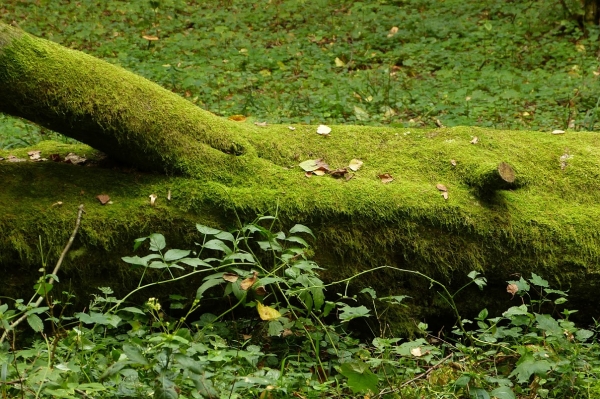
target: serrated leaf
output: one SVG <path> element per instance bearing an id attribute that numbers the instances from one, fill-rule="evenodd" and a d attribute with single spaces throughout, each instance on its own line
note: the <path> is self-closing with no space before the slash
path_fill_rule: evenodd
<path id="1" fill-rule="evenodd" d="M 340 372 L 348 379 L 347 383 L 349 388 L 351 389 L 353 393 L 374 393 L 378 391 L 378 377 L 369 368 L 367 364 L 359 360 L 343 363 L 340 366 Z"/>
<path id="2" fill-rule="evenodd" d="M 27 316 L 27 321 L 29 325 L 34 331 L 39 332 L 43 331 L 44 327 L 43 322 L 40 317 L 35 314 L 31 314 Z"/>
<path id="3" fill-rule="evenodd" d="M 164 255 L 164 260 L 168 262 L 171 262 L 185 257 L 189 255 L 191 251 L 187 250 L 176 249 L 172 249 L 167 251 Z"/>
<path id="4" fill-rule="evenodd" d="M 479 388 L 471 388 L 469 392 L 470 396 L 470 398 L 475 399 L 490 399 L 490 395 L 489 394 L 485 389 Z"/>
<path id="5" fill-rule="evenodd" d="M 215 235 L 221 232 L 221 230 L 216 229 L 200 224 L 196 224 L 196 227 L 198 231 L 202 234 L 207 235 Z"/>
<path id="6" fill-rule="evenodd" d="M 311 235 L 314 239 L 315 237 L 311 229 L 301 224 L 297 224 L 293 226 L 289 231 L 290 234 L 294 234 L 299 232 L 304 233 Z"/>
<path id="7" fill-rule="evenodd" d="M 216 239 L 214 239 L 209 241 L 204 244 L 204 248 L 216 250 L 224 252 L 228 255 L 232 253 L 232 251 L 223 241 Z"/>
<path id="8" fill-rule="evenodd" d="M 166 242 L 165 238 L 162 234 L 154 233 L 156 234 L 152 234 L 149 236 L 150 242 L 150 250 L 153 251 L 159 251 L 163 250 L 166 246 Z"/>
<path id="9" fill-rule="evenodd" d="M 543 359 L 539 360 L 534 358 L 533 354 L 527 354 L 522 356 L 517 363 L 517 366 L 510 375 L 510 377 L 516 376 L 518 383 L 527 383 L 532 375 L 544 376 L 551 368 L 551 364 L 547 360 Z"/>
<path id="10" fill-rule="evenodd" d="M 147 360 L 142 353 L 140 349 L 136 346 L 128 344 L 124 344 L 123 347 L 123 351 L 128 358 L 132 363 L 133 364 L 147 365 L 149 364 Z"/>
<path id="11" fill-rule="evenodd" d="M 355 318 L 364 317 L 369 317 L 370 310 L 363 305 L 356 307 L 351 307 L 345 304 L 340 310 L 339 318 L 343 321 L 347 322 Z"/>
<path id="12" fill-rule="evenodd" d="M 532 273 L 532 277 L 529 281 L 533 284 L 537 286 L 543 287 L 545 288 L 549 287 L 549 285 L 548 281 L 542 278 L 538 275 L 534 273 Z"/>
<path id="13" fill-rule="evenodd" d="M 497 388 L 490 392 L 491 396 L 497 399 L 516 399 L 516 397 L 514 393 L 510 387 L 506 386 L 501 386 Z"/>

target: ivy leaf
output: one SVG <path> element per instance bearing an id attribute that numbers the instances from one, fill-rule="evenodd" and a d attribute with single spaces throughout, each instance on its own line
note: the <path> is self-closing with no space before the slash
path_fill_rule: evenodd
<path id="1" fill-rule="evenodd" d="M 373 393 L 377 392 L 378 378 L 369 368 L 367 364 L 359 360 L 353 361 L 341 364 L 340 369 L 341 374 L 345 376 L 348 379 L 347 384 L 353 393 Z"/>

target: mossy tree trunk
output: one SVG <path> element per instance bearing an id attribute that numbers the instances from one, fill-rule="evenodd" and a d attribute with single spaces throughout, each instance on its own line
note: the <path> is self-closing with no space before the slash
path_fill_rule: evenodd
<path id="1" fill-rule="evenodd" d="M 332 279 L 384 264 L 417 270 L 452 282 L 474 269 L 499 282 L 534 271 L 566 289 L 569 284 L 592 285 L 600 283 L 600 135 L 593 133 L 569 133 L 560 135 L 538 132 L 495 131 L 468 127 L 432 130 L 402 129 L 334 125 L 329 136 L 318 135 L 314 126 L 272 126 L 262 127 L 226 120 L 204 111 L 165 89 L 118 67 L 27 34 L 18 29 L 0 23 L 0 112 L 24 118 L 65 134 L 143 170 L 162 171 L 166 174 L 127 173 L 103 168 L 87 168 L 49 162 L 0 163 L 0 274 L 14 276 L 14 287 L 22 287 L 23 267 L 37 270 L 40 259 L 37 245 L 40 234 L 53 254 L 59 253 L 71 230 L 77 206 L 84 202 L 87 211 L 65 272 L 78 271 L 87 284 L 112 284 L 103 280 L 121 274 L 107 271 L 122 267 L 119 256 L 130 255 L 132 239 L 158 231 L 174 241 L 192 246 L 194 221 L 226 229 L 235 226 L 237 218 L 247 219 L 262 213 L 278 213 L 283 224 L 304 223 L 316 230 L 315 255 Z M 298 165 L 303 160 L 323 158 L 333 169 L 347 167 L 354 157 L 365 163 L 349 180 L 327 176 L 307 178 Z M 419 285 L 404 275 L 369 276 L 364 283 L 384 290 L 383 294 L 404 291 L 418 299 L 427 293 L 427 284 Z M 74 152 L 90 154 L 89 146 L 40 143 L 43 154 Z M 114 204 L 101 206 L 95 198 L 99 194 L 109 194 Z M 411 310 L 431 311 L 427 303 L 413 303 Z M 148 194 L 158 194 L 157 206 L 149 205 Z M 390 173 L 394 180 L 385 184 L 378 176 Z M 13 153 L 25 157 L 27 149 Z M 494 193 L 482 196 L 480 188 Z"/>

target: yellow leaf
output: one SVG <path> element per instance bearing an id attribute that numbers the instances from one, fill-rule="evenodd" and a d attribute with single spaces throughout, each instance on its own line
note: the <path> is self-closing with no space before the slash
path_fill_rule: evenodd
<path id="1" fill-rule="evenodd" d="M 335 63 L 336 67 L 341 67 L 345 66 L 344 60 L 343 62 L 340 58 L 336 57 L 335 59 Z"/>
<path id="2" fill-rule="evenodd" d="M 281 315 L 276 309 L 264 305 L 259 302 L 257 304 L 257 310 L 261 319 L 266 321 L 279 319 L 278 318 L 282 316 Z"/>

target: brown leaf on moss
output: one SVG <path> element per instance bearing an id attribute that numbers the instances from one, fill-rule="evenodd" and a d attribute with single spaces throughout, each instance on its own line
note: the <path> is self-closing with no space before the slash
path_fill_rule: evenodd
<path id="1" fill-rule="evenodd" d="M 262 127 L 266 127 L 268 125 L 266 121 L 262 121 L 264 122 L 255 122 L 254 124 L 257 126 Z"/>
<path id="2" fill-rule="evenodd" d="M 246 121 L 247 117 L 243 115 L 232 115 L 228 117 L 228 119 L 233 121 L 242 122 Z"/>
<path id="3" fill-rule="evenodd" d="M 445 185 L 441 184 L 437 184 L 436 187 L 439 191 L 446 192 L 447 192 L 447 187 Z"/>
<path id="4" fill-rule="evenodd" d="M 149 195 L 150 200 L 150 204 L 151 206 L 155 206 L 157 197 L 158 196 L 154 194 L 150 194 L 152 195 Z"/>
<path id="5" fill-rule="evenodd" d="M 65 163 L 69 163 L 77 165 L 85 163 L 88 160 L 84 157 L 81 157 L 73 153 L 69 153 L 65 158 L 64 161 Z"/>
<path id="6" fill-rule="evenodd" d="M 35 161 L 37 160 L 41 160 L 41 151 L 39 150 L 33 150 L 35 151 L 30 151 L 27 153 L 30 159 Z"/>
<path id="7" fill-rule="evenodd" d="M 108 195 L 104 194 L 101 194 L 95 197 L 100 201 L 100 203 L 103 205 L 107 204 L 110 200 L 110 197 Z"/>
<path id="8" fill-rule="evenodd" d="M 450 162 L 452 166 L 456 166 L 457 165 L 457 161 L 453 159 L 450 161 Z"/>
<path id="9" fill-rule="evenodd" d="M 392 176 L 388 173 L 386 173 L 384 174 L 378 175 L 382 183 L 386 184 L 394 180 Z"/>
<path id="10" fill-rule="evenodd" d="M 313 176 L 313 172 L 309 171 L 308 171 L 306 172 L 305 173 L 305 177 L 311 177 Z"/>
<path id="11" fill-rule="evenodd" d="M 354 173 L 348 173 L 347 175 L 346 173 L 345 180 L 347 181 L 351 180 L 355 175 Z"/>
<path id="12" fill-rule="evenodd" d="M 144 40 L 153 41 L 157 41 L 160 39 L 156 36 L 150 35 L 143 35 L 142 38 L 146 39 Z"/>
<path id="13" fill-rule="evenodd" d="M 49 158 L 51 160 L 55 162 L 61 162 L 62 160 L 62 159 L 59 154 L 51 154 Z"/>
<path id="14" fill-rule="evenodd" d="M 469 142 L 472 144 L 477 144 L 478 142 L 478 137 L 476 136 Z"/>
<path id="15" fill-rule="evenodd" d="M 443 193 L 442 191 L 442 195 L 445 200 L 446 200 L 450 197 L 449 196 L 448 192 L 444 191 Z"/>
<path id="16" fill-rule="evenodd" d="M 349 171 L 345 168 L 340 168 L 330 172 L 330 175 L 335 178 L 340 178 L 345 176 L 348 172 Z"/>
<path id="17" fill-rule="evenodd" d="M 353 171 L 356 171 L 362 167 L 363 163 L 364 162 L 358 159 L 352 159 L 348 167 L 350 169 Z"/>
<path id="18" fill-rule="evenodd" d="M 312 172 L 312 173 L 317 176 L 321 176 L 325 175 L 327 171 L 323 169 L 318 169 Z"/>
<path id="19" fill-rule="evenodd" d="M 27 161 L 25 159 L 17 158 L 17 157 L 13 155 L 9 155 L 7 159 L 10 162 L 23 162 Z"/>
<path id="20" fill-rule="evenodd" d="M 287 337 L 291 335 L 293 335 L 293 334 L 292 330 L 288 329 L 284 329 L 283 333 L 282 331 L 282 336 L 283 338 Z"/>
<path id="21" fill-rule="evenodd" d="M 247 290 L 257 281 L 258 276 L 258 272 L 254 271 L 252 277 L 247 278 L 242 281 L 240 286 L 242 290 L 246 291 Z"/>

